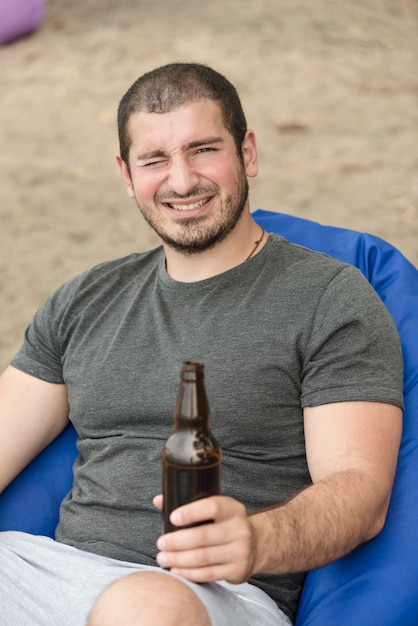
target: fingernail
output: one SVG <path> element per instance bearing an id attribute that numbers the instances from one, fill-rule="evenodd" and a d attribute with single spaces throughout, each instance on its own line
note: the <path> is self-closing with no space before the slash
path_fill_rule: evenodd
<path id="1" fill-rule="evenodd" d="M 175 511 L 171 514 L 170 519 L 170 521 L 175 525 L 181 525 L 182 520 L 182 516 L 180 512 L 176 511 Z"/>
<path id="2" fill-rule="evenodd" d="M 159 537 L 157 541 L 157 548 L 160 550 L 165 550 L 166 548 L 166 543 L 164 539 L 164 537 Z"/>

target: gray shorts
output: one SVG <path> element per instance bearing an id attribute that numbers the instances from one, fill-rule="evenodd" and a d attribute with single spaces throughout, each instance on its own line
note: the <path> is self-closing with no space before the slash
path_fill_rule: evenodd
<path id="1" fill-rule="evenodd" d="M 157 571 L 172 575 L 157 567 L 150 567 L 108 558 L 82 551 L 47 538 L 13 531 L 0 532 L 0 626 L 85 626 L 89 612 L 97 596 L 112 582 L 130 573 L 141 571 Z M 291 622 L 277 607 L 273 600 L 258 588 L 250 584 L 233 585 L 223 582 L 201 585 L 182 580 L 192 588 L 205 606 L 214 626 L 229 626 L 235 623 L 246 626 L 291 626 Z"/>

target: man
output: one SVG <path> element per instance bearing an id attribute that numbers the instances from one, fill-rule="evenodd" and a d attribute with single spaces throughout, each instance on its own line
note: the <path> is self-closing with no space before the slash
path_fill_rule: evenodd
<path id="1" fill-rule="evenodd" d="M 70 417 L 78 432 L 80 454 L 74 469 L 74 487 L 62 505 L 56 542 L 13 532 L 0 535 L 0 600 L 7 623 L 96 625 L 121 624 L 194 626 L 290 624 L 293 620 L 305 570 L 333 561 L 376 535 L 383 526 L 391 492 L 401 432 L 402 365 L 399 341 L 394 324 L 376 294 L 356 269 L 264 232 L 250 217 L 247 178 L 258 174 L 255 133 L 248 129 L 235 88 L 222 76 L 204 65 L 172 64 L 145 74 L 132 85 L 120 103 L 118 117 L 120 144 L 119 165 L 126 190 L 164 243 L 156 250 L 105 263 L 67 282 L 41 307 L 27 331 L 24 344 L 0 380 L 0 488 L 4 488 L 35 454 L 62 430 Z M 187 358 L 204 362 L 213 431 L 223 447 L 223 495 L 193 502 L 173 512 L 171 520 L 180 530 L 160 537 L 161 447 L 170 432 L 181 362 Z M 181 528 L 210 518 L 214 523 Z"/>

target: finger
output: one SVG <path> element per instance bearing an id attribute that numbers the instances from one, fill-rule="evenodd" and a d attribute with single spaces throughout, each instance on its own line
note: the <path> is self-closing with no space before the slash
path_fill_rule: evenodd
<path id="1" fill-rule="evenodd" d="M 211 496 L 200 499 L 178 508 L 173 511 L 170 516 L 170 521 L 177 526 L 187 526 L 192 524 L 206 522 L 210 520 L 218 523 L 227 520 L 236 515 L 242 517 L 246 517 L 246 511 L 244 506 L 237 501 L 231 498 L 223 496 Z"/>
<path id="2" fill-rule="evenodd" d="M 158 538 L 157 543 L 157 548 L 161 551 L 176 552 L 195 549 L 201 547 L 215 545 L 224 545 L 235 539 L 235 535 L 232 529 L 229 529 L 227 524 L 203 524 L 193 528 L 182 529 L 168 533 Z"/>
<path id="3" fill-rule="evenodd" d="M 177 552 L 160 552 L 156 558 L 159 565 L 165 568 L 194 569 L 212 567 L 222 565 L 229 565 L 246 570 L 249 562 L 250 552 L 249 548 L 239 542 L 228 545 L 228 551 L 226 552 L 223 546 L 218 545 L 212 546 L 206 546 L 192 550 Z"/>
<path id="4" fill-rule="evenodd" d="M 162 567 L 170 569 L 175 568 L 185 569 L 192 568 L 198 569 L 202 567 L 206 567 L 221 564 L 224 560 L 222 553 L 222 548 L 218 546 L 214 546 L 209 548 L 208 547 L 186 551 L 178 552 L 161 552 L 157 554 L 156 559 L 159 565 Z"/>
<path id="5" fill-rule="evenodd" d="M 153 505 L 158 508 L 161 509 L 163 508 L 163 496 L 161 493 L 153 498 Z"/>

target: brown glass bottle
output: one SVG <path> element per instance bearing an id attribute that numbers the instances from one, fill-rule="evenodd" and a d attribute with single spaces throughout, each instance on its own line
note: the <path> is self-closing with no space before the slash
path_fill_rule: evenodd
<path id="1" fill-rule="evenodd" d="M 170 532 L 178 529 L 170 522 L 169 517 L 172 511 L 182 505 L 201 498 L 220 494 L 220 481 L 221 449 L 210 430 L 210 417 L 208 403 L 204 383 L 204 368 L 202 364 L 194 361 L 187 361 L 182 364 L 180 388 L 174 413 L 174 429 L 166 442 L 162 452 L 163 472 L 164 518 L 164 532 Z"/>

